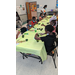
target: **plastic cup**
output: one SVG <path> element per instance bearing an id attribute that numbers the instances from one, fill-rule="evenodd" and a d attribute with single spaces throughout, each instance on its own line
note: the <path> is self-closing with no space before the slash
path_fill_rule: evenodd
<path id="1" fill-rule="evenodd" d="M 22 35 L 22 38 L 24 38 L 24 35 Z"/>
<path id="2" fill-rule="evenodd" d="M 25 40 L 28 41 L 28 39 Z"/>
<path id="3" fill-rule="evenodd" d="M 36 41 L 39 42 L 39 40 Z"/>

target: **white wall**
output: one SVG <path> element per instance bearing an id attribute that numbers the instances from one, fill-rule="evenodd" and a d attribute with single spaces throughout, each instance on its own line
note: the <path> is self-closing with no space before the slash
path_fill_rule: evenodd
<path id="1" fill-rule="evenodd" d="M 56 9 L 56 0 L 28 0 L 28 2 L 37 1 L 37 4 L 42 5 L 42 6 L 47 5 L 47 11 L 50 11 L 52 9 Z M 40 12 L 41 8 L 38 10 L 36 11 Z"/>
<path id="2" fill-rule="evenodd" d="M 25 13 L 23 14 L 26 14 L 26 7 L 25 2 L 26 4 L 27 0 L 16 0 L 16 6 L 24 5 L 25 7 Z"/>

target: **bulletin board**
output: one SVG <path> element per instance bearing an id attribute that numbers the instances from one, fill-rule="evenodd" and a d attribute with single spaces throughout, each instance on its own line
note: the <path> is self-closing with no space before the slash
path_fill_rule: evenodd
<path id="1" fill-rule="evenodd" d="M 31 14 L 33 18 L 34 15 L 37 19 L 37 3 L 35 2 L 31 2 L 30 4 L 31 10 Z"/>
<path id="2" fill-rule="evenodd" d="M 37 7 L 35 3 L 31 3 L 31 11 L 36 12 L 37 11 Z"/>

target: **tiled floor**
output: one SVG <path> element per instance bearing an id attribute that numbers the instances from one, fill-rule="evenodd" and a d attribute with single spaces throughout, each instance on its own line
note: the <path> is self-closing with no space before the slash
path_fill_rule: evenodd
<path id="1" fill-rule="evenodd" d="M 56 57 L 56 63 L 57 67 L 55 70 L 55 68 L 52 57 L 50 56 L 48 56 L 47 60 L 43 62 L 43 64 L 40 63 L 38 59 L 30 58 L 31 57 L 24 59 L 23 59 L 21 54 L 18 52 L 16 52 L 16 75 L 58 75 L 58 57 Z M 27 26 L 25 25 L 27 24 L 23 25 L 23 26 Z M 17 31 L 16 30 L 16 32 L 17 32 Z"/>
<path id="2" fill-rule="evenodd" d="M 43 64 L 40 63 L 39 60 L 32 58 L 29 57 L 25 59 L 23 59 L 21 54 L 18 52 L 16 52 L 16 75 L 58 75 L 58 58 L 56 58 L 56 62 L 57 68 L 55 69 L 53 61 L 51 56 L 48 56 L 47 60 L 43 62 Z"/>

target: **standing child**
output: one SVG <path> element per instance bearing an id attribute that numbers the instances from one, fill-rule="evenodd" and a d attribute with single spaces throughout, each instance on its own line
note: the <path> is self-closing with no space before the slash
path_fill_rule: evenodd
<path id="1" fill-rule="evenodd" d="M 39 20 L 40 22 L 43 18 L 43 13 L 40 13 Z"/>
<path id="2" fill-rule="evenodd" d="M 43 9 L 40 11 L 43 13 L 43 17 L 45 12 L 46 14 L 46 11 L 47 5 L 44 5 Z"/>
<path id="3" fill-rule="evenodd" d="M 55 33 L 51 32 L 54 30 L 53 26 L 49 25 L 48 24 L 45 28 L 45 33 L 48 35 L 44 37 L 38 37 L 38 33 L 36 33 L 35 38 L 36 40 L 40 40 L 43 41 L 46 49 L 46 52 L 49 53 L 54 49 L 54 45 L 53 45 L 56 38 L 56 37 Z"/>

